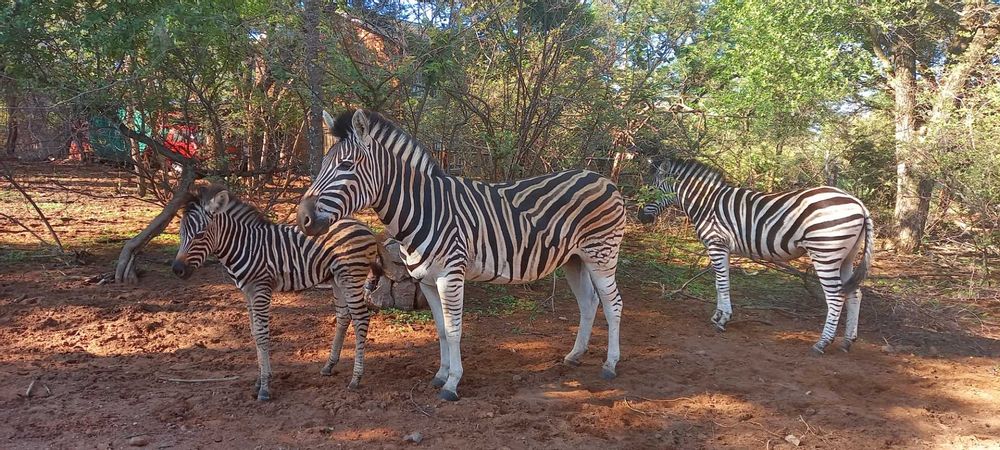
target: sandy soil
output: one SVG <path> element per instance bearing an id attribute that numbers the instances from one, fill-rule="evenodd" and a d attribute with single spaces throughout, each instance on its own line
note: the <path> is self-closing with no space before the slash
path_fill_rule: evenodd
<path id="1" fill-rule="evenodd" d="M 825 308 L 802 288 L 778 298 L 735 285 L 736 318 L 725 333 L 715 333 L 708 321 L 713 305 L 682 296 L 664 300 L 654 272 L 637 263 L 624 265 L 620 280 L 626 305 L 622 325 L 623 356 L 616 381 L 606 382 L 599 375 L 607 341 L 603 319 L 599 320 L 583 367 L 570 368 L 557 363 L 573 344 L 578 312 L 568 288 L 560 279 L 549 310 L 550 281 L 502 290 L 477 284 L 466 291 L 470 312 L 463 338 L 465 372 L 457 404 L 439 401 L 428 382 L 437 367 L 438 349 L 433 323 L 378 314 L 372 322 L 363 387 L 349 392 L 351 345 L 332 378 L 318 375 L 335 327 L 327 290 L 277 295 L 273 309 L 273 402 L 257 403 L 251 393 L 257 363 L 241 298 L 216 264 L 205 268 L 186 281 L 174 279 L 166 262 L 171 257 L 169 244 L 155 246 L 140 259 L 147 271 L 138 286 L 97 285 L 86 280 L 110 269 L 118 241 L 92 246 L 89 265 L 23 257 L 0 264 L 0 431 L 0 448 L 117 448 L 143 443 L 149 448 L 279 448 L 423 446 L 433 448 L 791 448 L 796 440 L 803 448 L 1000 448 L 1000 344 L 988 326 L 921 327 L 922 316 L 869 291 L 862 309 L 861 338 L 849 355 L 832 348 L 825 356 L 813 356 L 807 351 L 817 337 Z M 104 209 L 121 208 L 121 221 L 137 230 L 148 212 L 129 214 L 130 208 L 147 208 L 135 200 L 76 198 Z M 96 234 L 108 224 L 77 217 L 58 226 L 84 236 Z M 499 294 L 538 301 L 537 307 L 491 308 Z M 6 223 L 2 247 L 28 248 Z M 876 264 L 875 276 L 902 276 L 890 261 Z M 161 379 L 233 377 L 235 381 L 179 383 Z M 40 192 L 42 199 L 65 201 L 72 193 Z M 411 432 L 422 433 L 420 445 L 402 441 Z"/>

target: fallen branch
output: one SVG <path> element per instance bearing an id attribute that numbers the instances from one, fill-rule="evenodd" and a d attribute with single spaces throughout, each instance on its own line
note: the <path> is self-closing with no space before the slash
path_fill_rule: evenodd
<path id="1" fill-rule="evenodd" d="M 420 405 L 416 403 L 413 397 L 413 391 L 418 384 L 419 386 L 419 382 L 415 384 L 411 388 L 409 392 L 409 400 L 412 405 L 416 408 L 416 410 L 427 417 L 431 418 L 432 414 L 424 410 Z"/>
<path id="2" fill-rule="evenodd" d="M 31 205 L 48 230 L 56 244 L 60 253 L 66 253 L 58 236 L 51 225 L 48 219 L 32 198 L 17 182 L 8 166 L 0 159 L 0 165 L 3 169 L 4 176 L 12 185 Z M 25 227 L 22 223 L 21 227 Z"/>
<path id="3" fill-rule="evenodd" d="M 629 404 L 627 396 L 625 396 L 624 399 L 624 404 L 631 410 L 635 412 L 637 412 L 646 416 L 650 416 L 650 413 L 633 407 Z"/>
<path id="4" fill-rule="evenodd" d="M 195 178 L 195 172 L 193 166 L 184 166 L 181 177 L 172 198 L 163 209 L 147 226 L 144 230 L 124 244 L 118 258 L 115 271 L 115 283 L 135 284 L 138 280 L 135 264 L 135 257 L 151 240 L 162 232 L 172 220 L 177 212 L 183 207 L 188 195 L 188 191 Z"/>
<path id="5" fill-rule="evenodd" d="M 161 375 L 157 375 L 158 379 L 165 381 L 181 383 L 196 383 L 219 382 L 234 381 L 240 378 L 237 376 L 232 376 L 216 378 L 186 379 L 165 377 Z"/>
<path id="6" fill-rule="evenodd" d="M 33 388 L 36 383 L 38 379 L 36 376 L 35 378 L 33 378 L 28 387 L 24 395 L 26 398 L 30 398 L 32 393 Z"/>
<path id="7" fill-rule="evenodd" d="M 703 275 L 713 270 L 711 267 L 704 269 L 694 276 L 685 282 L 677 289 L 664 295 L 667 297 L 672 297 L 678 294 L 683 294 L 687 296 L 684 292 L 689 284 Z"/>

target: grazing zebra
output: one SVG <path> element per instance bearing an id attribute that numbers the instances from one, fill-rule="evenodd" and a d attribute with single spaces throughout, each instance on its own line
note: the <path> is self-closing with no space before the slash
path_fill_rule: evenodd
<path id="1" fill-rule="evenodd" d="M 587 347 L 599 300 L 609 326 L 607 357 L 601 374 L 607 379 L 614 378 L 619 357 L 619 324 L 623 304 L 615 279 L 620 243 L 624 234 L 625 212 L 622 196 L 612 182 L 596 173 L 580 170 L 565 171 L 512 182 L 491 184 L 448 175 L 419 143 L 387 119 L 374 112 L 359 110 L 341 115 L 336 121 L 324 115 L 337 140 L 326 156 L 319 174 L 298 206 L 298 223 L 308 235 L 320 234 L 329 224 L 371 205 L 392 237 L 401 241 L 401 255 L 411 275 L 418 280 L 432 310 L 438 330 L 441 362 L 431 384 L 441 388 L 440 398 L 458 401 L 457 387 L 463 372 L 460 349 L 465 280 L 476 280 L 497 283 L 526 283 L 544 277 L 562 266 L 580 309 L 579 327 L 572 351 L 563 359 L 569 365 L 578 365 Z"/>
<path id="2" fill-rule="evenodd" d="M 306 289 L 326 281 L 333 281 L 336 313 L 336 333 L 332 342 L 330 356 L 320 372 L 329 376 L 339 359 L 349 321 L 353 321 L 356 338 L 356 349 L 353 375 L 348 388 L 357 388 L 363 373 L 364 348 L 369 321 L 369 312 L 363 298 L 364 291 L 375 285 L 382 271 L 376 238 L 366 226 L 353 219 L 339 220 L 327 233 L 315 238 L 304 235 L 293 226 L 272 223 L 257 208 L 240 200 L 220 186 L 201 187 L 191 198 L 181 219 L 180 246 L 172 267 L 177 276 L 186 279 L 203 263 L 208 253 L 216 256 L 247 300 L 251 332 L 256 344 L 260 374 L 254 389 L 258 400 L 268 400 L 270 396 L 269 326 L 272 291 L 296 291 Z"/>
<path id="3" fill-rule="evenodd" d="M 729 257 L 731 253 L 760 260 L 785 261 L 809 254 L 825 293 L 828 309 L 826 322 L 820 339 L 812 348 L 819 354 L 833 341 L 842 308 L 846 297 L 847 317 L 843 350 L 847 352 L 856 338 L 861 298 L 860 284 L 867 274 L 872 258 L 873 227 L 869 212 L 860 200 L 838 189 L 825 186 L 774 193 L 764 193 L 729 185 L 720 172 L 694 161 L 668 159 L 652 165 L 654 184 L 662 193 L 659 200 L 645 205 L 638 215 L 641 222 L 651 224 L 668 204 L 677 204 L 693 223 L 698 237 L 706 247 L 716 276 L 717 308 L 711 320 L 722 331 L 732 315 L 729 285 Z M 853 267 L 855 256 L 863 244 L 865 248 L 863 259 L 857 269 Z"/>

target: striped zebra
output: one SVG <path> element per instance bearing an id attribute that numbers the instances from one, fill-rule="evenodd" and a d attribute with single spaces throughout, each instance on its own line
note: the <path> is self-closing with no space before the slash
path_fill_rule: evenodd
<path id="1" fill-rule="evenodd" d="M 679 206 L 693 223 L 698 237 L 706 247 L 716 276 L 717 308 L 711 320 L 721 332 L 732 315 L 729 280 L 729 255 L 735 254 L 760 260 L 785 261 L 809 254 L 824 291 L 828 308 L 826 321 L 819 341 L 811 348 L 820 354 L 834 339 L 840 315 L 846 299 L 847 311 L 843 350 L 847 352 L 856 338 L 861 298 L 860 284 L 867 274 L 872 258 L 873 227 L 869 212 L 860 200 L 836 188 L 824 186 L 773 193 L 764 193 L 729 185 L 721 173 L 696 161 L 669 159 L 652 164 L 654 186 L 662 192 L 658 200 L 644 206 L 639 213 L 640 223 L 651 223 L 670 203 Z M 860 265 L 854 269 L 854 259 L 863 244 L 866 248 Z"/>
<path id="2" fill-rule="evenodd" d="M 315 238 L 304 235 L 293 226 L 272 223 L 255 207 L 238 199 L 220 186 L 201 187 L 191 198 L 181 219 L 179 249 L 171 268 L 178 277 L 186 279 L 201 265 L 209 254 L 216 256 L 247 300 L 251 333 L 256 345 L 259 369 L 259 375 L 254 388 L 257 399 L 262 401 L 270 398 L 269 382 L 271 378 L 269 326 L 272 291 L 300 291 L 327 281 L 333 281 L 336 313 L 336 330 L 328 360 L 320 372 L 329 376 L 339 359 L 348 325 L 353 322 L 356 339 L 356 348 L 353 375 L 348 388 L 357 388 L 363 374 L 364 349 L 370 314 L 363 298 L 364 291 L 377 284 L 381 269 L 378 245 L 374 235 L 364 224 L 352 219 L 339 220 L 327 233 Z"/>
<path id="3" fill-rule="evenodd" d="M 388 234 L 401 242 L 401 254 L 410 274 L 418 280 L 432 310 L 438 330 L 441 362 L 432 382 L 444 400 L 458 401 L 457 387 L 463 372 L 460 349 L 465 280 L 475 280 L 496 283 L 525 283 L 540 279 L 563 266 L 581 313 L 574 347 L 563 360 L 576 367 L 587 348 L 599 301 L 602 305 L 609 328 L 607 357 L 601 375 L 608 380 L 614 377 L 619 356 L 619 324 L 623 304 L 615 279 L 620 243 L 624 233 L 625 211 L 622 197 L 613 182 L 595 173 L 581 170 L 565 171 L 512 182 L 492 184 L 451 176 L 436 164 L 426 149 L 401 129 L 377 113 L 360 110 L 342 115 L 335 121 L 324 115 L 337 140 L 326 156 L 319 174 L 297 207 L 300 227 L 310 236 L 324 231 L 329 224 L 371 205 L 385 225 Z"/>

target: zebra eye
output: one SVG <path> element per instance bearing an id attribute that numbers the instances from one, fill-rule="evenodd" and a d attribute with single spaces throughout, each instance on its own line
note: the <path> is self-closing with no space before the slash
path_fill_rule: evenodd
<path id="1" fill-rule="evenodd" d="M 352 169 L 355 163 L 351 160 L 344 160 L 338 165 L 338 169 L 347 170 L 348 170 Z"/>
<path id="2" fill-rule="evenodd" d="M 205 230 L 201 230 L 203 231 L 200 231 L 194 235 L 194 239 L 198 240 L 203 238 L 205 235 Z"/>

